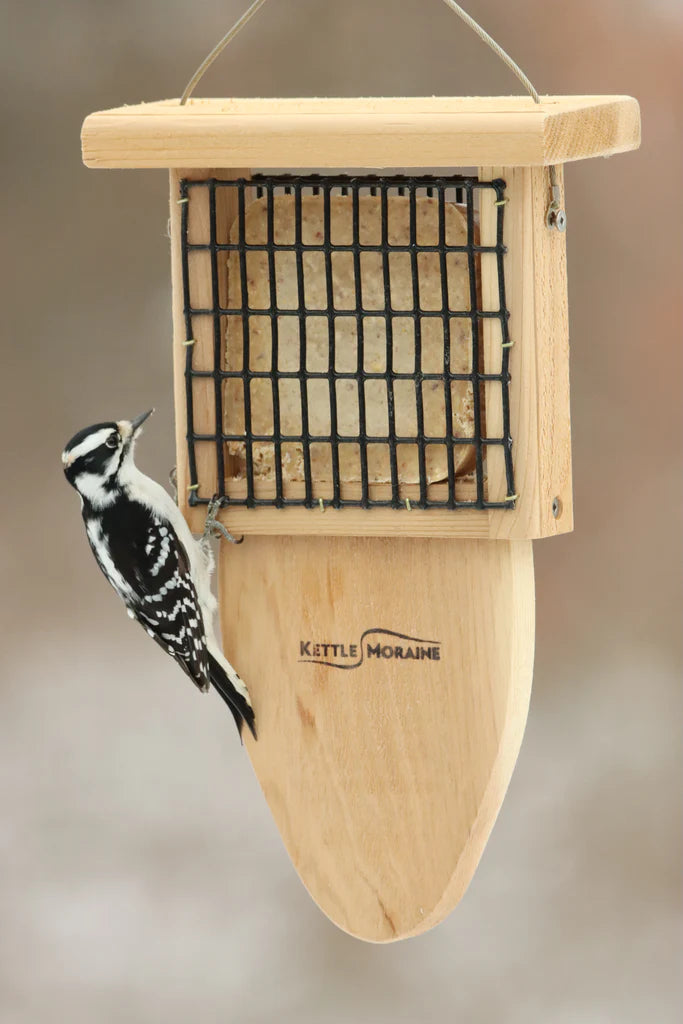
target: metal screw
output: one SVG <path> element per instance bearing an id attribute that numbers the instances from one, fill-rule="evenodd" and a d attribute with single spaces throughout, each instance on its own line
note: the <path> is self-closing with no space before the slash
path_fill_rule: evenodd
<path id="1" fill-rule="evenodd" d="M 552 502 L 552 514 L 555 519 L 557 519 L 561 516 L 562 512 L 562 503 L 560 498 L 556 496 Z"/>
<path id="2" fill-rule="evenodd" d="M 557 174 L 555 166 L 550 166 L 549 171 L 551 190 L 551 201 L 546 214 L 546 224 L 548 228 L 555 228 L 561 232 L 565 232 L 567 224 L 566 214 L 561 205 L 561 190 L 557 180 Z"/>
<path id="3" fill-rule="evenodd" d="M 552 202 L 549 207 L 546 216 L 546 224 L 548 228 L 555 228 L 561 232 L 565 232 L 567 227 L 567 218 L 566 213 L 559 205 L 559 203 Z"/>

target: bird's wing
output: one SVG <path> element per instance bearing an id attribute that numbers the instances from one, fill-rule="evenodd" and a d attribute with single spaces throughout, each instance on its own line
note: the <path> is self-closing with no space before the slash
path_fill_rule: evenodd
<path id="1" fill-rule="evenodd" d="M 209 667 L 204 624 L 200 604 L 191 574 L 188 555 L 172 526 L 137 502 L 128 507 L 126 518 L 119 517 L 106 531 L 111 557 L 128 589 L 122 596 L 130 612 L 164 650 L 177 660 L 185 671 L 202 690 L 209 687 Z"/>

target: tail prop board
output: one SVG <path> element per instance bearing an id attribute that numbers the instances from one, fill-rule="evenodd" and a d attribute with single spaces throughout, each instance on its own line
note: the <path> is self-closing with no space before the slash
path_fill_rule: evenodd
<path id="1" fill-rule="evenodd" d="M 531 541 L 459 541 L 417 539 L 252 537 L 243 546 L 222 545 L 220 573 L 222 626 L 226 650 L 252 689 L 259 741 L 245 740 L 255 770 L 295 868 L 317 904 L 341 929 L 369 941 L 386 942 L 418 934 L 442 920 L 459 901 L 476 867 L 506 791 L 523 734 L 531 688 L 534 622 L 534 589 Z"/>

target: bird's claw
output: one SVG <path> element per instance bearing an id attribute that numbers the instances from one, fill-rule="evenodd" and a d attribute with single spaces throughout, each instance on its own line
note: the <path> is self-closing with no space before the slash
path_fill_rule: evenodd
<path id="1" fill-rule="evenodd" d="M 233 544 L 241 544 L 244 538 L 235 538 L 223 524 L 217 519 L 217 515 L 222 506 L 223 499 L 215 495 L 209 502 L 206 517 L 204 531 L 204 538 L 207 539 L 211 536 L 216 537 L 221 537 Z"/>

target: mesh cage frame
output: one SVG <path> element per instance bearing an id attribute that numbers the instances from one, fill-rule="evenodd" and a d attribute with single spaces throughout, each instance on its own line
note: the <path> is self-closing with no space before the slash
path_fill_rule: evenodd
<path id="1" fill-rule="evenodd" d="M 513 509 L 515 496 L 510 428 L 508 311 L 505 298 L 504 247 L 505 181 L 499 177 L 489 181 L 470 175 L 277 175 L 252 177 L 180 179 L 179 188 L 183 307 L 186 337 L 185 380 L 190 506 L 202 505 L 217 497 L 224 506 L 327 508 Z M 321 251 L 329 268 L 333 253 L 348 252 L 354 256 L 355 309 L 309 309 L 305 307 L 302 254 Z M 401 252 L 410 253 L 414 276 L 419 252 L 439 253 L 444 301 L 441 310 L 420 309 L 417 284 L 413 310 L 395 310 L 391 307 L 389 256 Z M 299 298 L 297 308 L 278 308 L 273 292 L 268 308 L 249 308 L 246 281 L 246 257 L 250 251 L 266 251 L 274 275 L 274 253 L 293 252 L 296 261 Z M 420 423 L 421 387 L 425 379 L 443 382 L 446 428 L 445 436 L 399 435 L 392 420 L 394 381 L 411 380 L 415 386 L 417 419 Z M 297 317 L 301 334 L 301 360 L 297 371 L 283 371 L 274 363 L 269 371 L 252 370 L 249 359 L 249 325 L 251 316 L 270 317 L 274 339 L 277 335 L 277 317 Z M 333 429 L 325 436 L 308 430 L 308 381 L 327 380 L 332 428 L 335 420 L 336 382 L 345 379 L 356 381 L 359 399 L 359 434 L 343 435 Z M 423 317 L 439 317 L 444 325 L 444 372 L 422 373 L 419 323 Z M 361 397 L 368 379 L 386 382 L 389 427 L 385 437 L 368 434 Z M 365 251 L 381 254 L 385 301 L 383 310 L 363 308 L 359 259 Z M 302 430 L 296 436 L 276 430 L 279 381 L 288 379 L 300 382 Z M 339 372 L 334 364 L 334 324 L 338 316 L 356 319 L 358 365 L 355 372 Z M 273 434 L 254 434 L 250 421 L 250 382 L 261 378 L 272 382 L 274 425 Z M 327 372 L 309 371 L 306 360 L 306 318 L 312 316 L 328 319 L 330 350 Z M 451 382 L 465 379 L 472 383 L 474 430 L 471 437 L 454 436 L 450 406 Z M 386 325 L 385 372 L 368 372 L 363 365 L 363 322 L 369 317 L 383 318 Z M 392 321 L 397 316 L 414 320 L 415 370 L 411 374 L 393 370 Z M 467 254 L 470 309 L 449 309 L 446 256 L 453 251 Z M 417 243 L 414 209 L 419 190 L 439 201 L 439 240 L 434 246 Z M 471 373 L 463 374 L 450 371 L 450 321 L 459 316 L 471 322 Z M 353 212 L 353 239 L 349 245 L 330 242 L 329 207 L 331 195 L 350 195 Z M 495 245 L 475 244 L 476 195 L 483 189 L 493 190 L 497 212 Z M 194 431 L 194 381 L 208 378 L 214 382 L 215 430 L 211 434 Z M 320 244 L 303 243 L 301 231 L 302 196 L 323 195 L 326 231 Z M 220 305 L 218 284 L 219 260 L 238 253 L 243 300 L 240 306 Z M 192 306 L 190 253 L 207 252 L 211 260 L 212 300 L 210 306 Z M 361 194 L 381 196 L 381 243 L 374 245 L 360 243 L 358 207 Z M 410 240 L 407 246 L 389 243 L 387 203 L 391 195 L 408 196 L 410 203 Z M 476 263 L 483 253 L 495 258 L 498 287 L 498 310 L 479 309 Z M 270 214 L 266 244 L 246 242 L 245 224 L 248 193 L 266 198 Z M 381 444 L 388 447 L 391 476 L 389 495 L 376 497 L 367 470 L 367 446 Z M 273 197 L 283 194 L 293 195 L 295 207 L 295 242 L 275 243 L 272 222 Z M 239 240 L 219 242 L 216 198 L 221 189 L 232 189 L 237 197 Z M 481 364 L 481 324 L 486 317 L 499 321 L 502 344 L 500 373 L 487 373 Z M 282 443 L 301 443 L 305 475 L 300 495 L 287 494 L 280 455 Z M 256 494 L 253 444 L 274 445 L 275 493 L 266 497 Z M 209 317 L 213 322 L 214 356 L 212 369 L 196 369 L 193 358 L 194 318 Z M 237 441 L 245 445 L 246 494 L 230 494 L 226 485 L 226 444 Z M 344 495 L 339 473 L 340 445 L 358 445 L 361 475 L 359 496 Z M 226 380 L 241 380 L 244 398 L 245 433 L 228 433 L 225 428 Z M 330 445 L 333 470 L 329 495 L 319 498 L 310 466 L 310 445 Z M 499 383 L 503 428 L 501 437 L 485 436 L 482 394 L 486 382 Z M 503 450 L 507 494 L 491 501 L 486 492 L 486 452 L 493 445 Z M 475 494 L 459 495 L 453 465 L 453 448 L 459 444 L 473 447 Z M 197 188 L 208 193 L 209 233 L 205 241 L 188 241 L 189 206 Z M 223 369 L 227 317 L 241 317 L 244 343 L 242 369 Z M 426 480 L 425 451 L 432 444 L 445 445 L 448 455 L 448 477 L 445 488 L 436 488 Z M 445 204 L 454 200 L 466 206 L 467 244 L 446 244 Z M 418 447 L 419 487 L 400 484 L 396 456 L 397 446 L 409 444 Z M 196 460 L 197 445 L 212 445 L 215 451 L 217 494 L 203 493 Z"/>

